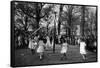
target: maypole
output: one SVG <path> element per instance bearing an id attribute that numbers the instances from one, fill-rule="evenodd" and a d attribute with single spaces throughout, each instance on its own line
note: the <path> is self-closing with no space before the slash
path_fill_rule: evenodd
<path id="1" fill-rule="evenodd" d="M 39 30 L 44 26 L 42 26 L 40 27 L 31 34 L 28 38 L 29 38 Z"/>

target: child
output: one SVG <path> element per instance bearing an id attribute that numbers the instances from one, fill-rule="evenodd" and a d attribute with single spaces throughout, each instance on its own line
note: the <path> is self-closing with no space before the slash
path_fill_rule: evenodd
<path id="1" fill-rule="evenodd" d="M 39 45 L 37 49 L 37 53 L 39 53 L 40 60 L 44 59 L 43 58 L 44 52 L 44 45 L 45 45 L 43 41 L 43 40 L 40 39 L 39 41 Z"/>
<path id="2" fill-rule="evenodd" d="M 35 50 L 36 46 L 34 45 L 38 45 L 34 42 L 34 40 L 30 38 L 29 41 L 29 48 L 31 51 L 33 55 L 35 52 Z"/>
<path id="3" fill-rule="evenodd" d="M 84 39 L 81 39 L 80 44 L 80 53 L 85 61 L 86 59 L 86 51 L 85 46 L 86 48 L 86 42 L 85 44 Z"/>
<path id="4" fill-rule="evenodd" d="M 78 45 L 80 45 L 80 38 L 78 38 L 77 41 Z"/>
<path id="5" fill-rule="evenodd" d="M 50 40 L 48 36 L 46 37 L 47 41 L 46 46 L 47 48 L 51 47 Z"/>
<path id="6" fill-rule="evenodd" d="M 21 46 L 22 45 L 21 36 L 18 36 L 18 45 Z"/>
<path id="7" fill-rule="evenodd" d="M 93 43 L 94 45 L 94 49 L 95 47 L 94 52 L 98 51 L 96 50 L 97 48 L 96 49 L 97 45 L 96 39 Z"/>
<path id="8" fill-rule="evenodd" d="M 63 40 L 62 48 L 61 49 L 61 53 L 63 56 L 62 55 L 61 60 L 65 59 L 66 57 L 67 50 L 68 44 L 66 40 Z"/>

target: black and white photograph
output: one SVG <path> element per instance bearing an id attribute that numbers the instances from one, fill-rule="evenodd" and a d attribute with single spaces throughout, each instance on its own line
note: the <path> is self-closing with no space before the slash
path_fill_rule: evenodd
<path id="1" fill-rule="evenodd" d="M 34 66 L 51 65 L 66 64 L 85 63 L 97 62 L 98 60 L 97 55 L 98 57 L 98 26 L 97 16 L 98 12 L 98 6 L 94 5 L 84 5 L 78 4 L 60 3 L 41 2 L 27 1 L 11 1 L 11 66 L 14 67 Z"/>

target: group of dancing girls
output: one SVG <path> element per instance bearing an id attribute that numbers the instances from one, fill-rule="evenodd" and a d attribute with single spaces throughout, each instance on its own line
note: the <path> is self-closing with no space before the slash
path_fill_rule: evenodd
<path id="1" fill-rule="evenodd" d="M 50 41 L 48 36 L 46 37 L 47 41 L 46 44 L 42 37 L 37 36 L 33 38 L 30 38 L 29 41 L 29 46 L 28 46 L 32 53 L 33 54 L 38 53 L 39 55 L 39 59 L 42 60 L 44 59 L 44 53 L 45 49 L 49 44 L 50 46 L 50 42 L 48 41 Z M 68 59 L 65 57 L 67 57 L 66 53 L 67 54 L 69 44 L 68 43 L 66 38 L 62 41 L 61 46 L 60 54 L 62 54 L 61 60 L 63 60 Z M 78 42 L 80 47 L 79 46 L 80 50 L 80 53 L 83 59 L 86 60 L 86 48 L 85 50 L 86 44 L 83 38 L 81 38 L 81 40 L 80 38 Z M 52 45 L 51 44 L 51 46 L 52 46 Z"/>

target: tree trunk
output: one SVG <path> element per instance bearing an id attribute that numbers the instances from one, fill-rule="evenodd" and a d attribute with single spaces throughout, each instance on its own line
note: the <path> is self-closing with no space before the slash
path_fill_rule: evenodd
<path id="1" fill-rule="evenodd" d="M 98 23 L 97 25 L 98 21 L 97 23 L 98 18 L 97 15 L 98 17 L 97 9 L 99 8 L 96 7 L 95 19 L 95 23 L 96 27 L 95 25 L 96 28 L 95 35 L 97 39 L 98 31 L 97 33 L 98 29 Z"/>
<path id="2" fill-rule="evenodd" d="M 81 24 L 81 36 L 84 36 L 84 29 L 85 17 L 85 6 L 82 6 L 82 11 L 81 15 L 82 13 Z"/>
<path id="3" fill-rule="evenodd" d="M 72 14 L 73 6 L 69 6 L 68 9 L 68 27 L 69 25 L 68 30 L 68 36 L 71 37 L 71 30 L 72 26 L 71 28 L 72 18 Z"/>
<path id="4" fill-rule="evenodd" d="M 71 27 L 70 29 L 71 25 L 72 21 L 71 23 L 71 18 L 72 16 L 70 12 L 68 15 L 69 19 L 68 17 L 68 26 L 69 24 L 68 31 L 68 36 L 71 37 Z"/>
<path id="5" fill-rule="evenodd" d="M 40 18 L 40 13 L 39 4 L 37 2 L 36 7 L 37 7 L 36 10 L 36 17 L 37 25 L 36 23 L 37 30 L 39 28 L 39 24 Z"/>
<path id="6" fill-rule="evenodd" d="M 53 53 L 55 53 L 55 47 L 56 35 L 56 22 L 55 20 L 54 23 L 54 40 L 53 49 Z M 55 14 L 55 19 L 56 21 L 56 12 Z"/>
<path id="7" fill-rule="evenodd" d="M 63 8 L 63 5 L 60 5 L 59 17 L 58 26 L 58 36 L 60 34 L 60 30 L 61 22 L 61 16 Z"/>
<path id="8" fill-rule="evenodd" d="M 49 23 L 47 22 L 48 23 L 47 26 L 47 37 L 49 35 L 48 32 L 49 27 L 48 29 Z"/>
<path id="9" fill-rule="evenodd" d="M 42 7 L 41 8 L 42 4 L 38 3 L 36 5 L 36 22 L 37 20 L 36 25 L 36 29 L 40 28 L 39 27 L 39 23 L 41 18 L 40 15 L 40 14 Z M 39 34 L 39 31 L 37 31 L 37 34 Z"/>
<path id="10" fill-rule="evenodd" d="M 24 27 L 25 31 L 27 31 L 27 27 L 28 17 L 26 15 L 25 20 L 25 26 Z"/>

